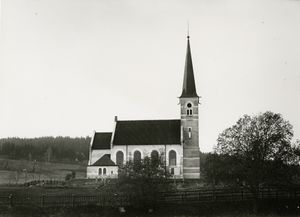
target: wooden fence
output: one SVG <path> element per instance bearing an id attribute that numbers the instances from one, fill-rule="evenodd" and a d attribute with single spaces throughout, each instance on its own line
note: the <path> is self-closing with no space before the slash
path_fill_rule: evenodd
<path id="1" fill-rule="evenodd" d="M 102 195 L 96 194 L 68 194 L 60 195 L 54 194 L 32 195 L 16 195 L 10 194 L 8 195 L 0 195 L 0 206 L 20 206 L 43 207 L 71 207 L 93 205 L 104 207 L 115 207 L 135 205 L 140 201 L 131 195 L 103 194 Z M 211 203 L 227 201 L 246 201 L 254 199 L 253 195 L 248 189 L 200 189 L 199 190 L 189 191 L 183 191 L 165 192 L 160 194 L 156 200 L 161 204 L 172 204 L 176 203 L 180 204 L 185 203 Z M 265 188 L 259 190 L 258 197 L 259 200 L 270 200 L 268 199 L 277 200 L 296 200 L 300 201 L 300 188 L 295 189 L 279 189 Z"/>
<path id="2" fill-rule="evenodd" d="M 162 201 L 168 203 L 183 203 L 188 202 L 188 203 L 192 202 L 203 203 L 215 202 L 232 201 L 246 201 L 254 199 L 254 195 L 247 189 L 240 189 L 232 188 L 230 189 L 212 189 L 192 191 L 183 191 L 171 192 L 163 193 L 161 197 Z M 274 200 L 295 199 L 300 199 L 300 188 L 288 189 L 276 188 L 264 188 L 259 190 L 257 197 L 257 199 L 261 200 L 276 199 Z"/>

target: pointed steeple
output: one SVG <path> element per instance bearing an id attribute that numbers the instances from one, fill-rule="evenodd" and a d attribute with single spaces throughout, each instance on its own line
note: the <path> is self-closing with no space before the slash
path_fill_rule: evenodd
<path id="1" fill-rule="evenodd" d="M 198 97 L 196 90 L 196 88 L 194 76 L 192 60 L 191 54 L 190 43 L 189 39 L 190 37 L 188 33 L 187 40 L 187 48 L 185 64 L 184 75 L 183 86 L 182 93 L 180 97 L 181 98 Z"/>

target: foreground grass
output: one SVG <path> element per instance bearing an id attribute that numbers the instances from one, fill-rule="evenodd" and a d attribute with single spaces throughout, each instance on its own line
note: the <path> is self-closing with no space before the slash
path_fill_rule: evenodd
<path id="1" fill-rule="evenodd" d="M 105 208 L 105 209 L 93 206 L 89 207 L 77 208 L 53 209 L 27 208 L 17 207 L 19 208 L 7 208 L 3 210 L 0 209 L 0 217 L 78 217 L 120 217 L 155 217 L 194 217 L 198 216 L 205 217 L 295 217 L 300 215 L 298 214 L 280 214 L 276 213 L 258 214 L 245 213 L 241 212 L 236 212 L 232 211 L 227 213 L 210 214 L 208 213 L 204 214 L 199 213 L 190 215 L 191 214 L 181 214 L 172 213 L 172 210 L 160 209 L 152 210 L 150 213 L 149 210 L 143 209 L 127 209 L 125 213 L 120 213 L 117 208 Z"/>

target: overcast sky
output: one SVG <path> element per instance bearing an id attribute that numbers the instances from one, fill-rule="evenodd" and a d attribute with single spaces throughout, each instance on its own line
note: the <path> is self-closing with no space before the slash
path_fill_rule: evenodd
<path id="1" fill-rule="evenodd" d="M 114 116 L 118 116 L 120 120 L 141 119 L 180 119 L 178 100 L 182 90 L 183 73 L 186 47 L 187 19 L 190 24 L 191 46 L 197 90 L 201 98 L 199 122 L 200 128 L 200 150 L 211 151 L 220 132 L 232 125 L 244 114 L 254 114 L 268 110 L 280 113 L 294 126 L 295 138 L 300 138 L 300 1 L 294 0 L 163 0 L 152 1 L 134 0 L 1 0 L 1 48 L 0 89 L 0 137 L 79 136 L 91 136 L 93 131 L 112 131 Z"/>

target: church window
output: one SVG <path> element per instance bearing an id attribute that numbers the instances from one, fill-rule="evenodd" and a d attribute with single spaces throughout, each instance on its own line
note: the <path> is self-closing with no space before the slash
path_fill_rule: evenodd
<path id="1" fill-rule="evenodd" d="M 158 151 L 154 150 L 151 152 L 151 160 L 152 164 L 158 166 L 159 159 L 159 155 Z"/>
<path id="2" fill-rule="evenodd" d="M 192 138 L 192 128 L 190 126 L 188 129 L 188 137 L 189 139 Z"/>
<path id="3" fill-rule="evenodd" d="M 193 112 L 193 110 L 191 109 L 187 109 L 187 116 L 192 116 Z"/>
<path id="4" fill-rule="evenodd" d="M 103 175 L 106 175 L 106 168 L 103 168 Z"/>
<path id="5" fill-rule="evenodd" d="M 187 116 L 192 116 L 193 114 L 192 105 L 193 104 L 189 103 L 187 105 Z"/>
<path id="6" fill-rule="evenodd" d="M 169 166 L 176 166 L 176 152 L 173 150 L 172 149 L 169 153 Z"/>
<path id="7" fill-rule="evenodd" d="M 123 166 L 124 160 L 124 155 L 122 151 L 118 151 L 116 155 L 116 162 L 118 166 Z"/>
<path id="8" fill-rule="evenodd" d="M 140 162 L 141 160 L 141 152 L 139 151 L 135 151 L 134 154 L 134 162 Z"/>
<path id="9" fill-rule="evenodd" d="M 102 168 L 99 168 L 99 172 L 98 170 L 99 175 L 102 175 Z"/>
<path id="10" fill-rule="evenodd" d="M 159 155 L 158 151 L 154 150 L 151 152 L 151 159 L 154 160 L 158 160 Z"/>
<path id="11" fill-rule="evenodd" d="M 174 168 L 171 168 L 171 175 L 174 175 Z"/>
<path id="12" fill-rule="evenodd" d="M 192 109 L 187 109 L 187 114 L 188 116 L 192 116 Z"/>

